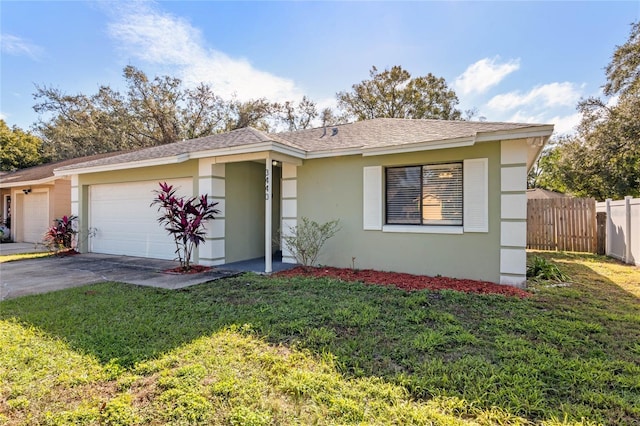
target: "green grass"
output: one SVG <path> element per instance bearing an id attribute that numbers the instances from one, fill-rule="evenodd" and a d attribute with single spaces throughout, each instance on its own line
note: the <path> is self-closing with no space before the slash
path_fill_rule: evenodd
<path id="1" fill-rule="evenodd" d="M 534 254 L 558 266 L 571 282 L 536 281 L 532 298 L 525 299 L 472 295 L 452 291 L 408 293 L 397 289 L 324 279 L 279 279 L 248 274 L 176 291 L 107 283 L 0 302 L 0 424 L 216 424 L 237 425 L 330 424 L 640 424 L 640 270 L 598 256 L 539 252 Z"/>

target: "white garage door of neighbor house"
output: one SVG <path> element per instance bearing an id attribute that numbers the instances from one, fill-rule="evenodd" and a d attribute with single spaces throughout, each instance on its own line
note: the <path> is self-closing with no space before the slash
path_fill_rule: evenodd
<path id="1" fill-rule="evenodd" d="M 23 196 L 23 212 L 22 216 L 23 238 L 24 242 L 35 243 L 41 243 L 45 233 L 49 227 L 53 225 L 48 223 L 48 193 L 42 193 L 32 192 Z"/>
<path id="2" fill-rule="evenodd" d="M 156 206 L 150 206 L 155 196 L 154 190 L 159 189 L 158 181 L 142 181 L 125 183 L 92 185 L 89 189 L 89 226 L 95 233 L 90 238 L 89 251 L 96 253 L 123 255 L 171 260 L 176 258 L 174 240 L 156 220 L 160 215 Z M 192 196 L 192 179 L 175 179 L 166 182 L 178 188 L 177 194 L 181 196 Z"/>

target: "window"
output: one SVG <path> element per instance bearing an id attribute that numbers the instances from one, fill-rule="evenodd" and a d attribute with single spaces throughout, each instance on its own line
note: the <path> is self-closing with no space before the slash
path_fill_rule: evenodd
<path id="1" fill-rule="evenodd" d="M 462 163 L 428 165 L 386 168 L 386 223 L 396 225 L 434 225 L 463 226 L 463 167 Z"/>

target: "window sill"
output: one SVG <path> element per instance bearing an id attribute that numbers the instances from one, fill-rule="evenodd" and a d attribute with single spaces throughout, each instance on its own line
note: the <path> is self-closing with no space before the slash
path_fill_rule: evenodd
<path id="1" fill-rule="evenodd" d="M 415 225 L 417 226 L 397 225 L 385 225 L 381 228 L 383 232 L 401 233 L 415 233 L 438 234 L 463 234 L 463 226 L 423 226 Z"/>

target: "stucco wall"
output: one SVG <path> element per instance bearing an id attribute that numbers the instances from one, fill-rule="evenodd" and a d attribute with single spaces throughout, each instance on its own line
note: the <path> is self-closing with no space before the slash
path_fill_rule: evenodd
<path id="1" fill-rule="evenodd" d="M 351 268 L 353 256 L 357 268 L 371 268 L 381 270 L 401 271 L 418 274 L 480 279 L 496 282 L 500 282 L 500 142 L 479 144 L 469 148 L 455 148 L 423 152 L 369 157 L 353 156 L 308 160 L 298 169 L 298 217 L 306 216 L 321 223 L 339 217 L 342 230 L 327 243 L 319 260 L 320 264 Z M 413 165 L 460 161 L 469 158 L 488 158 L 489 210 L 489 233 L 442 234 L 392 233 L 377 231 L 363 231 L 363 167 Z"/>
<path id="2" fill-rule="evenodd" d="M 265 169 L 264 164 L 249 162 L 227 163 L 226 168 L 225 191 L 225 255 L 227 263 L 264 256 L 264 246 L 265 225 L 264 220 L 265 204 L 264 183 Z"/>
<path id="3" fill-rule="evenodd" d="M 57 179 L 50 193 L 50 212 L 51 220 L 61 218 L 66 215 L 67 216 L 71 215 L 71 183 L 69 179 Z"/>

